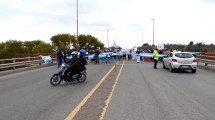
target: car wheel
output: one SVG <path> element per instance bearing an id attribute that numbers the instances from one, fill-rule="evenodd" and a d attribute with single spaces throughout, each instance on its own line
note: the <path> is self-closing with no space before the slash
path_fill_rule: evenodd
<path id="1" fill-rule="evenodd" d="M 173 69 L 171 63 L 169 66 L 169 71 L 172 72 L 173 72 Z"/>
<path id="2" fill-rule="evenodd" d="M 190 71 L 193 73 L 196 73 L 196 69 Z"/>
<path id="3" fill-rule="evenodd" d="M 166 67 L 163 61 L 163 69 L 166 69 Z"/>

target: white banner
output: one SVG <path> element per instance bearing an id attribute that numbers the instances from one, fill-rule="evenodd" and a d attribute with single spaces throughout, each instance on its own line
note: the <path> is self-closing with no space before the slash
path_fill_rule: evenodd
<path id="1" fill-rule="evenodd" d="M 160 50 L 164 49 L 164 44 L 158 44 L 157 47 L 158 50 Z"/>

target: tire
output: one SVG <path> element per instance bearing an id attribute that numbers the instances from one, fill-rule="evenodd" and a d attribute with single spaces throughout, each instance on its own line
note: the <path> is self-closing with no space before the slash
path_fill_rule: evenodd
<path id="1" fill-rule="evenodd" d="M 196 69 L 194 69 L 190 71 L 193 73 L 196 73 Z"/>
<path id="2" fill-rule="evenodd" d="M 163 61 L 163 69 L 166 69 L 166 67 Z"/>
<path id="3" fill-rule="evenodd" d="M 50 84 L 53 86 L 57 86 L 61 83 L 62 79 L 58 77 L 60 76 L 56 75 L 53 75 L 50 80 Z"/>
<path id="4" fill-rule="evenodd" d="M 86 81 L 86 77 L 87 77 L 85 73 L 83 74 L 82 74 L 80 78 L 77 80 L 79 83 L 82 83 Z"/>
<path id="5" fill-rule="evenodd" d="M 173 69 L 170 63 L 169 67 L 169 71 L 172 72 L 173 72 Z"/>

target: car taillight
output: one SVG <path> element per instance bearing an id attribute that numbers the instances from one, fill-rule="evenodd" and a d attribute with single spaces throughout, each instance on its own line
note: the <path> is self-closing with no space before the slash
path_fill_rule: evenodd
<path id="1" fill-rule="evenodd" d="M 197 62 L 197 59 L 194 59 L 193 62 Z"/>
<path id="2" fill-rule="evenodd" d="M 177 62 L 177 59 L 172 59 L 172 62 Z"/>

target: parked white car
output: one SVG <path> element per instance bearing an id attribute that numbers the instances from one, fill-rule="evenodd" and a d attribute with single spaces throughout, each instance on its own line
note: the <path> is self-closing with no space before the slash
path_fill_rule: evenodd
<path id="1" fill-rule="evenodd" d="M 170 53 L 166 55 L 168 56 L 164 56 L 163 61 L 163 68 L 169 68 L 169 71 L 172 72 L 177 69 L 186 70 L 191 70 L 192 73 L 196 73 L 197 67 L 197 59 L 189 52 L 170 52 Z"/>

